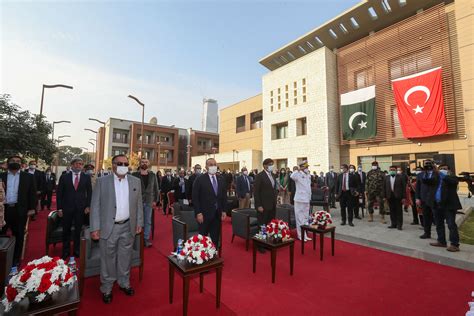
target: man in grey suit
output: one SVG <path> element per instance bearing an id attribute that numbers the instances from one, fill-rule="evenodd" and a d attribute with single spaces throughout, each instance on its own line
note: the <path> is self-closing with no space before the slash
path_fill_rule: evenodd
<path id="1" fill-rule="evenodd" d="M 338 174 L 334 172 L 334 168 L 331 164 L 330 168 L 330 172 L 326 173 L 325 180 L 325 184 L 328 188 L 329 192 L 329 203 L 331 208 L 336 208 L 335 204 L 336 200 L 335 196 L 336 190 L 336 186 L 338 175 Z"/>
<path id="2" fill-rule="evenodd" d="M 101 284 L 100 289 L 103 295 L 103 301 L 107 304 L 112 301 L 112 290 L 114 282 L 117 281 L 121 290 L 127 295 L 134 296 L 134 291 L 130 284 L 130 273 L 133 242 L 136 234 L 141 233 L 144 224 L 143 213 L 142 190 L 140 179 L 132 176 L 127 176 L 129 165 L 126 155 L 117 155 L 112 158 L 113 174 L 98 178 L 92 195 L 91 210 L 91 239 L 99 240 L 101 260 L 101 268 L 100 272 Z"/>

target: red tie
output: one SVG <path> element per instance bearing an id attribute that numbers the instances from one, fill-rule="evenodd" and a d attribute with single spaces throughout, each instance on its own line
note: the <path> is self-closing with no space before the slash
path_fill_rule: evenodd
<path id="1" fill-rule="evenodd" d="M 76 191 L 77 191 L 79 183 L 79 175 L 77 174 L 75 174 L 74 187 Z"/>

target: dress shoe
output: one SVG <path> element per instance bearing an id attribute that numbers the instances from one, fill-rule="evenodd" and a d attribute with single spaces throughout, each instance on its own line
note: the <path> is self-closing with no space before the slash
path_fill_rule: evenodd
<path id="1" fill-rule="evenodd" d="M 395 225 L 391 225 L 387 227 L 390 229 L 393 229 L 397 227 Z"/>
<path id="2" fill-rule="evenodd" d="M 346 222 L 341 222 L 340 226 L 341 225 L 342 226 L 346 225 Z"/>
<path id="3" fill-rule="evenodd" d="M 102 298 L 104 303 L 106 304 L 110 304 L 112 301 L 112 294 L 111 292 L 109 293 L 103 293 Z"/>
<path id="4" fill-rule="evenodd" d="M 450 245 L 446 250 L 450 252 L 459 252 L 460 250 L 460 248 L 458 246 Z"/>
<path id="5" fill-rule="evenodd" d="M 424 234 L 419 237 L 421 239 L 429 239 L 432 237 L 429 235 Z"/>
<path id="6" fill-rule="evenodd" d="M 412 222 L 411 221 L 410 225 L 418 225 L 420 223 Z"/>
<path id="7" fill-rule="evenodd" d="M 351 221 L 349 224 L 349 226 L 354 227 L 354 225 Z"/>
<path id="8" fill-rule="evenodd" d="M 149 248 L 152 247 L 152 242 L 148 240 L 145 240 L 145 247 Z"/>
<path id="9" fill-rule="evenodd" d="M 131 287 L 123 288 L 125 287 L 119 287 L 120 290 L 124 292 L 127 296 L 133 296 L 134 294 L 134 289 Z"/>
<path id="10" fill-rule="evenodd" d="M 430 243 L 431 246 L 437 247 L 441 247 L 445 248 L 448 246 L 445 244 L 441 243 L 437 241 L 437 242 Z"/>

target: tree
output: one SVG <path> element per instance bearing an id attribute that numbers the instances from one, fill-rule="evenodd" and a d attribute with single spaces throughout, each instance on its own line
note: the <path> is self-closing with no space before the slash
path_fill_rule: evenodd
<path id="1" fill-rule="evenodd" d="M 57 149 L 55 145 L 49 136 L 52 131 L 52 125 L 39 115 L 32 114 L 28 111 L 22 109 L 11 101 L 10 95 L 3 93 L 0 97 L 0 158 L 4 158 L 14 154 L 20 154 L 24 156 L 37 157 L 44 160 L 46 163 L 50 164 Z"/>
<path id="2" fill-rule="evenodd" d="M 59 165 L 66 166 L 64 165 L 69 165 L 72 159 L 76 157 L 79 157 L 83 159 L 85 163 L 89 163 L 89 155 L 80 148 L 67 145 L 68 146 L 61 146 L 58 148 L 59 152 L 58 151 L 59 157 Z"/>

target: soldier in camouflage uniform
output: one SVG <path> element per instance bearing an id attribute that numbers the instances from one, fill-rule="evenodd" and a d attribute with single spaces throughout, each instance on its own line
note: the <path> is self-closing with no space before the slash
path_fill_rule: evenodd
<path id="1" fill-rule="evenodd" d="M 372 163 L 372 169 L 367 174 L 365 192 L 366 190 L 366 197 L 368 202 L 369 222 L 373 222 L 374 207 L 374 202 L 377 200 L 381 217 L 381 221 L 384 225 L 386 222 L 384 216 L 385 215 L 383 195 L 384 189 L 384 182 L 385 176 L 384 172 L 380 170 L 377 160 Z"/>

